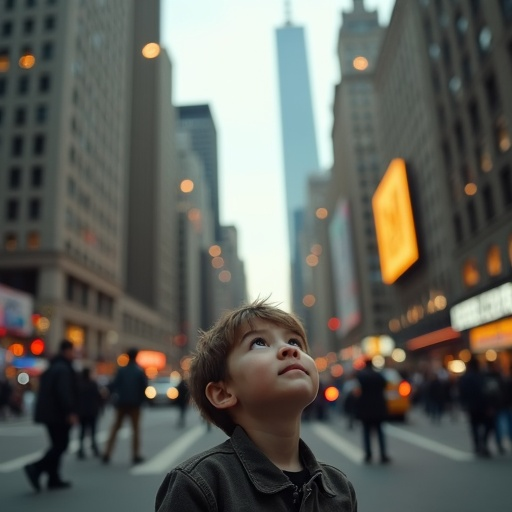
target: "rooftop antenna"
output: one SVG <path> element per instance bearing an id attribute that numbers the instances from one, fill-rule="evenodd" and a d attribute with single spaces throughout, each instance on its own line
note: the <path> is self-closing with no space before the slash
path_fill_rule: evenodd
<path id="1" fill-rule="evenodd" d="M 285 0 L 284 4 L 285 10 L 285 25 L 292 25 L 291 16 L 291 0 Z"/>

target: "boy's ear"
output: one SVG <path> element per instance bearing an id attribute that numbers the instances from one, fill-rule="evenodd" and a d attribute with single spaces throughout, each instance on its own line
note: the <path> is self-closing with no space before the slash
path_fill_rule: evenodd
<path id="1" fill-rule="evenodd" d="M 227 387 L 223 381 L 217 382 L 209 382 L 206 387 L 205 392 L 206 396 L 213 406 L 219 409 L 224 409 L 232 407 L 237 403 L 237 399 L 235 395 L 230 392 Z"/>

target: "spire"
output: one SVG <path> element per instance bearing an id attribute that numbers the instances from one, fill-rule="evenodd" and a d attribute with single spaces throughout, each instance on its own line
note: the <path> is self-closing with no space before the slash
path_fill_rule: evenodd
<path id="1" fill-rule="evenodd" d="M 354 9 L 354 12 L 366 12 L 366 10 L 364 6 L 364 0 L 353 0 Z"/>
<path id="2" fill-rule="evenodd" d="M 291 0 L 285 0 L 284 4 L 285 12 L 285 25 L 292 25 L 291 16 Z"/>

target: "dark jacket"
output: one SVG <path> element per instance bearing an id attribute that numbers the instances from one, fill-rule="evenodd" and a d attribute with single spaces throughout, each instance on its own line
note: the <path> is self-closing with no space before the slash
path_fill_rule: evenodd
<path id="1" fill-rule="evenodd" d="M 81 418 L 93 418 L 99 415 L 100 412 L 103 405 L 103 399 L 96 381 L 89 378 L 81 378 L 79 381 L 79 400 L 78 413 Z"/>
<path id="2" fill-rule="evenodd" d="M 70 414 L 77 414 L 78 393 L 77 384 L 77 376 L 70 361 L 58 354 L 51 362 L 49 367 L 41 376 L 36 401 L 34 419 L 37 423 L 52 424 L 64 424 L 68 423 L 68 418 Z"/>
<path id="3" fill-rule="evenodd" d="M 487 413 L 488 409 L 488 404 L 484 393 L 485 381 L 485 377 L 483 373 L 469 369 L 466 373 L 460 377 L 458 385 L 459 385 L 459 395 L 461 406 L 470 413 L 477 414 Z"/>
<path id="4" fill-rule="evenodd" d="M 379 373 L 369 366 L 357 373 L 357 379 L 360 385 L 360 394 L 357 400 L 356 407 L 356 416 L 362 421 L 381 421 L 385 420 L 388 414 L 385 394 L 385 390 L 387 383 L 383 375 Z"/>
<path id="5" fill-rule="evenodd" d="M 147 378 L 142 368 L 133 361 L 131 361 L 126 366 L 119 368 L 115 377 L 110 387 L 114 397 L 113 401 L 116 407 L 140 407 L 145 400 L 145 390 L 148 384 Z"/>
<path id="6" fill-rule="evenodd" d="M 155 512 L 169 512 L 178 510 L 200 512 L 253 512 L 262 511 L 282 512 L 294 510 L 293 497 L 295 487 L 282 471 L 273 464 L 254 444 L 241 427 L 236 427 L 232 437 L 216 447 L 195 456 L 182 463 L 168 474 L 158 490 L 155 505 Z M 300 510 L 306 512 L 357 512 L 357 502 L 354 489 L 344 473 L 332 466 L 318 462 L 306 444 L 301 439 L 299 448 L 301 457 L 311 476 L 309 481 L 305 484 L 302 504 Z"/>

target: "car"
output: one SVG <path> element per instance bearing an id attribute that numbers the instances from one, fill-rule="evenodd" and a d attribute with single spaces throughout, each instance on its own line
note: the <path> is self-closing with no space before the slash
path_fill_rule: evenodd
<path id="1" fill-rule="evenodd" d="M 408 412 L 411 406 L 411 394 L 412 388 L 409 382 L 403 378 L 399 372 L 393 368 L 384 368 L 380 371 L 386 380 L 387 384 L 385 392 L 387 404 L 389 419 L 394 420 L 405 421 L 407 412 Z"/>
<path id="2" fill-rule="evenodd" d="M 166 375 L 164 376 L 159 376 L 149 380 L 145 392 L 146 397 L 150 405 L 173 405 L 176 401 L 179 395 L 178 388 L 181 379 Z"/>

